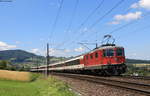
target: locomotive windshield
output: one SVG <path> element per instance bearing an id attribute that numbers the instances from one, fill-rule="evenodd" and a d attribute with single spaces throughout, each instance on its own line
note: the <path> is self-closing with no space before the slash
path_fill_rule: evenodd
<path id="1" fill-rule="evenodd" d="M 114 56 L 114 50 L 112 49 L 108 49 L 104 50 L 104 56 Z"/>
<path id="2" fill-rule="evenodd" d="M 120 48 L 116 50 L 117 56 L 124 56 L 124 50 Z"/>

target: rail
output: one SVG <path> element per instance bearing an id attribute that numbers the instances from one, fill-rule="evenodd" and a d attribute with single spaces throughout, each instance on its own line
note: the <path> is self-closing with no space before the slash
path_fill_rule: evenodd
<path id="1" fill-rule="evenodd" d="M 68 77 L 77 79 L 84 80 L 95 83 L 103 84 L 105 85 L 117 87 L 132 91 L 135 91 L 141 94 L 143 94 L 147 96 L 150 96 L 150 85 L 148 84 L 139 83 L 135 83 L 131 82 L 123 81 L 108 79 L 104 77 L 93 76 L 89 75 L 74 74 L 64 73 L 52 73 L 52 75 L 56 75 Z"/>

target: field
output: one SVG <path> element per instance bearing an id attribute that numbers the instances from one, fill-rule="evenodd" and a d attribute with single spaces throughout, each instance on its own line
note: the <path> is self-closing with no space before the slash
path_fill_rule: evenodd
<path id="1" fill-rule="evenodd" d="M 24 72 L 10 71 L 4 70 L 0 70 L 0 79 L 11 80 L 25 81 L 30 81 L 30 73 L 28 72 Z"/>
<path id="2" fill-rule="evenodd" d="M 150 64 L 146 64 L 142 63 L 144 64 L 133 64 L 133 66 L 138 67 L 150 67 Z"/>
<path id="3" fill-rule="evenodd" d="M 1 76 L 2 76 L 0 80 L 0 96 L 77 96 L 74 93 L 68 90 L 69 88 L 69 86 L 62 82 L 55 79 L 56 78 L 51 77 L 45 78 L 42 76 L 35 74 L 31 76 L 31 73 L 25 73 L 29 75 L 25 75 L 22 77 L 22 76 L 20 72 L 16 72 L 12 71 L 9 72 L 13 74 L 14 72 L 17 76 L 17 79 L 15 79 L 13 75 L 12 76 L 8 76 L 10 77 L 10 80 L 6 79 L 7 75 L 4 80 L 3 77 L 2 79 L 3 75 L 0 75 Z M 0 71 L 4 73 L 3 74 L 7 73 L 9 71 L 2 70 Z M 21 76 L 20 79 L 19 78 L 18 80 L 19 76 Z M 25 78 L 24 76 L 28 76 L 26 77 Z M 16 74 L 18 73 L 19 75 Z M 31 79 L 26 79 L 29 78 Z M 23 72 L 22 74 L 24 74 Z M 13 77 L 13 81 L 12 78 Z M 24 78 L 23 80 L 23 78 L 24 77 Z"/>

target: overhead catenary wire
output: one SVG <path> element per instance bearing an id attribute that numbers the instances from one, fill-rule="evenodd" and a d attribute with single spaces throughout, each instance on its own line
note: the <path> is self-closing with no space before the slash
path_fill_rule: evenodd
<path id="1" fill-rule="evenodd" d="M 108 34 L 112 34 L 124 28 L 137 22 L 147 16 L 150 15 L 150 12 L 145 13 L 141 18 L 140 18 L 134 21 L 128 23 L 115 29 L 108 33 Z"/>
<path id="2" fill-rule="evenodd" d="M 104 0 L 102 0 L 99 4 L 87 17 L 80 25 L 78 29 L 79 31 L 85 23 L 91 18 L 93 14 L 95 14 L 97 10 L 101 7 L 104 2 Z"/>
<path id="3" fill-rule="evenodd" d="M 51 30 L 50 36 L 49 35 L 48 42 L 51 42 L 52 43 L 53 42 L 53 33 L 54 33 L 57 22 L 59 18 L 59 16 L 63 5 L 64 0 L 62 0 L 60 1 L 60 5 L 56 14 L 56 16 L 53 25 L 52 25 L 52 29 Z M 50 61 L 49 59 L 49 56 L 47 56 L 48 59 L 47 59 L 47 66 Z M 47 43 L 48 49 L 47 51 L 48 51 L 48 53 L 47 54 L 49 54 L 49 43 Z M 48 72 L 46 72 L 48 74 Z M 51 40 L 49 41 L 49 40 Z M 47 69 L 48 70 L 48 69 Z"/>
<path id="4" fill-rule="evenodd" d="M 150 25 L 147 26 L 145 26 L 137 29 L 133 31 L 130 31 L 130 34 L 124 35 L 125 36 L 129 36 L 127 35 L 131 36 L 131 34 L 136 33 L 138 33 L 141 29 L 143 33 L 143 30 L 149 29 L 150 27 Z M 121 38 L 121 36 L 117 37 L 120 38 Z"/>
<path id="5" fill-rule="evenodd" d="M 148 16 L 149 14 L 150 16 L 150 12 L 145 13 L 141 18 L 140 18 L 134 21 L 128 23 L 117 28 L 107 33 L 107 34 L 111 34 L 111 35 L 116 32 L 118 32 L 118 31 L 131 25 L 138 22 L 139 20 L 144 19 L 144 17 Z M 150 27 L 150 26 L 147 26 L 142 28 L 136 29 L 139 30 L 141 30 L 145 28 L 145 29 L 149 27 Z M 136 32 L 135 31 L 137 30 L 134 31 L 132 32 Z"/>
<path id="6" fill-rule="evenodd" d="M 75 18 L 77 9 L 79 2 L 79 0 L 76 0 L 75 6 L 74 6 L 72 14 L 70 20 L 70 22 L 67 28 L 65 34 L 67 35 L 64 36 L 63 41 L 59 46 L 64 44 L 68 38 L 67 37 L 69 36 L 65 36 L 68 35 L 72 25 Z M 58 47 L 57 45 L 56 49 Z"/>
<path id="7" fill-rule="evenodd" d="M 123 13 L 127 13 L 131 11 L 132 9 L 133 8 L 128 8 L 128 9 L 123 12 Z M 92 36 L 93 33 L 89 34 L 87 37 L 88 39 L 94 36 L 93 34 Z M 96 37 L 96 39 L 98 34 L 97 33 L 99 31 L 96 31 Z"/>
<path id="8" fill-rule="evenodd" d="M 131 25 L 138 22 L 139 20 L 144 19 L 144 17 L 148 16 L 149 14 L 150 16 L 150 12 L 145 13 L 141 18 L 140 18 L 134 21 L 128 23 L 119 27 L 115 29 L 110 32 L 106 33 L 108 34 L 112 34 L 111 35 L 116 32 L 117 32 L 122 29 Z M 136 32 L 138 30 L 138 31 L 144 29 L 144 30 L 150 28 L 150 24 L 149 26 L 146 26 L 138 29 L 134 31 L 132 32 Z M 119 38 L 120 38 L 120 37 L 119 36 Z"/>
<path id="9" fill-rule="evenodd" d="M 94 7 L 94 11 L 93 9 L 92 11 L 85 19 L 79 26 L 76 30 L 79 31 L 82 27 L 82 25 L 83 27 L 86 22 L 87 24 L 87 22 L 93 15 L 94 14 L 95 14 L 102 5 L 104 2 L 104 0 L 102 0 L 98 5 L 95 9 Z M 76 33 L 76 31 L 73 32 L 75 32 L 74 36 Z M 63 45 L 65 45 L 64 43 Z"/>
<path id="10" fill-rule="evenodd" d="M 71 27 L 73 22 L 76 15 L 77 8 L 79 3 L 79 0 L 76 0 L 75 6 L 73 10 L 72 16 L 71 17 L 69 25 L 66 32 L 70 32 L 69 31 Z"/>
<path id="11" fill-rule="evenodd" d="M 103 19 L 115 9 L 122 3 L 126 0 L 120 0 L 119 2 L 108 11 L 102 16 L 93 23 L 90 27 L 90 29 L 91 29 Z"/>
<path id="12" fill-rule="evenodd" d="M 82 36 L 87 32 L 89 32 L 92 28 L 96 26 L 96 24 L 97 24 L 108 15 L 115 9 L 125 1 L 126 0 L 121 0 L 117 3 L 109 10 L 102 16 L 99 18 L 92 24 L 91 25 L 88 30 L 86 30 L 83 34 L 83 32 L 79 34 L 80 35 L 76 38 L 74 39 L 78 40 L 80 36 Z M 72 42 L 76 42 L 74 40 L 72 41 L 67 45 L 72 44 L 74 43 Z"/>
<path id="13" fill-rule="evenodd" d="M 115 9 L 122 3 L 126 0 L 120 0 L 119 2 L 114 5 L 116 6 L 114 6 L 102 16 L 93 23 L 89 28 L 89 31 L 91 29 L 103 19 Z M 131 10 L 132 9 L 128 9 L 127 12 Z M 97 31 L 96 30 L 96 32 L 97 32 Z M 82 35 L 83 35 L 83 34 L 82 33 Z M 91 35 L 90 34 L 90 36 L 91 36 Z"/>
<path id="14" fill-rule="evenodd" d="M 50 37 L 49 37 L 52 42 L 53 37 L 53 33 L 54 33 L 57 22 L 62 8 L 64 0 L 61 0 L 60 3 L 60 5 L 57 12 L 56 17 L 52 26 L 52 28 L 51 32 Z"/>

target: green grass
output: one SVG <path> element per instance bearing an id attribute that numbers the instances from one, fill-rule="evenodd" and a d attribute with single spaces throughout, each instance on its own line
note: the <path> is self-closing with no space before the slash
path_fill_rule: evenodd
<path id="1" fill-rule="evenodd" d="M 35 78 L 39 76 L 35 74 L 33 74 L 35 75 L 31 77 L 34 78 L 30 80 L 33 82 L 28 82 L 16 81 L 4 80 L 0 80 L 0 96 L 77 96 L 74 93 L 68 90 L 69 89 L 68 85 L 60 81 L 59 81 L 52 77 L 45 78 L 40 76 L 36 81 Z"/>
<path id="2" fill-rule="evenodd" d="M 40 93 L 38 89 L 37 88 L 34 83 L 25 82 L 13 81 L 4 80 L 6 81 L 2 80 L 0 80 L 0 96 L 40 96 L 39 93 Z"/>

